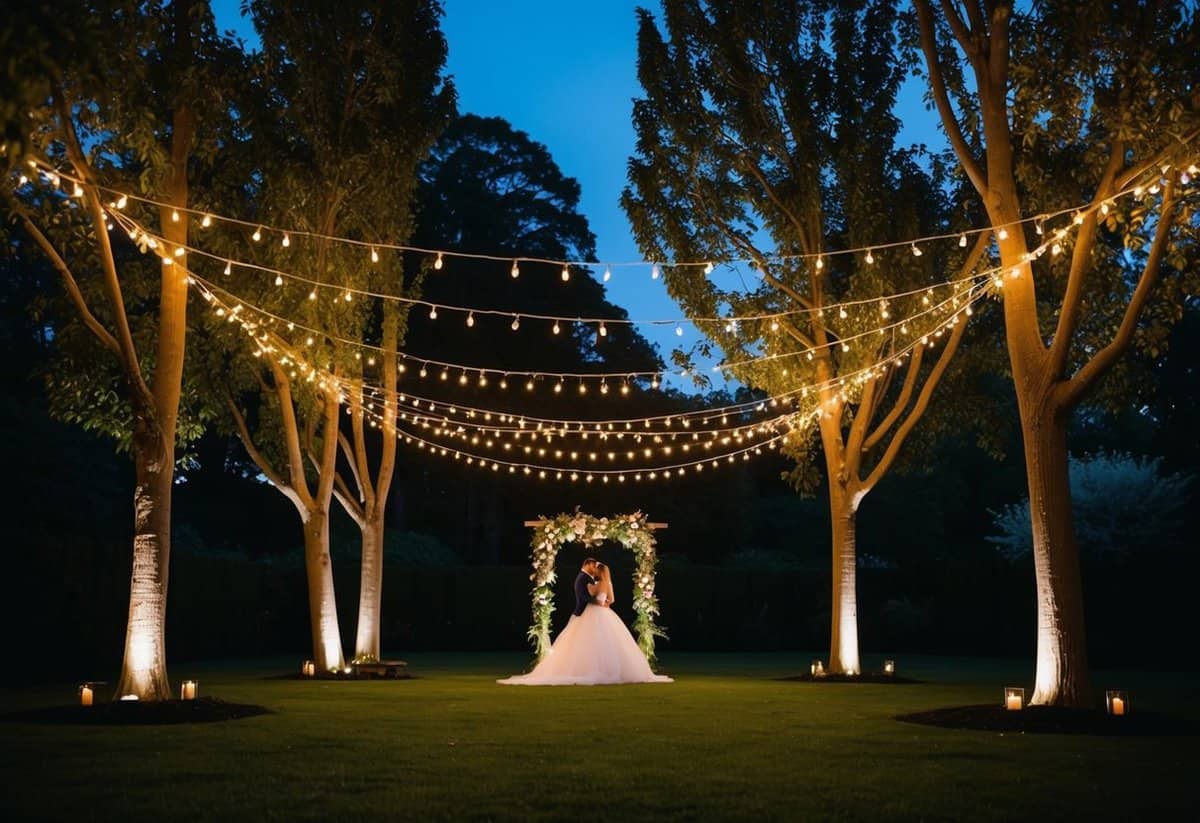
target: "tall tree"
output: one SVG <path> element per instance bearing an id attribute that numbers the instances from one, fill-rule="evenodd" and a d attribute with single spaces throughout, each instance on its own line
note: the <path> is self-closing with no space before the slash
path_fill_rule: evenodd
<path id="1" fill-rule="evenodd" d="M 864 255 L 824 255 L 826 248 L 851 247 L 944 232 L 950 228 L 937 163 L 896 147 L 898 124 L 892 109 L 908 68 L 899 47 L 899 21 L 893 1 L 751 5 L 729 1 L 667 0 L 662 32 L 649 12 L 639 11 L 639 79 L 647 97 L 633 104 L 638 143 L 623 203 L 643 252 L 652 258 L 688 261 L 751 259 L 762 282 L 754 288 L 724 288 L 729 279 L 691 267 L 666 267 L 666 288 L 692 317 L 769 315 L 755 321 L 700 324 L 701 331 L 724 355 L 731 373 L 746 384 L 798 402 L 784 450 L 798 462 L 790 477 L 804 491 L 821 482 L 816 460 L 823 455 L 832 523 L 832 602 L 830 671 L 859 675 L 856 518 L 860 503 L 895 463 L 903 445 L 924 413 L 965 332 L 970 302 L 978 292 L 971 275 L 986 250 L 982 237 L 967 254 L 946 243 L 915 256 L 908 248 Z M 886 303 L 881 298 L 954 278 L 955 286 Z M 928 354 L 937 337 L 946 343 L 937 355 Z"/>
<path id="2" fill-rule="evenodd" d="M 914 0 L 930 95 L 964 174 L 975 190 L 992 225 L 1005 226 L 1034 215 L 1085 204 L 1070 253 L 1038 259 L 1031 255 L 1032 231 L 1011 231 L 997 242 L 1003 267 L 1018 273 L 1004 288 L 1003 309 L 1011 376 L 1018 400 L 1031 512 L 1038 624 L 1034 704 L 1083 706 L 1091 701 L 1079 556 L 1071 510 L 1067 432 L 1071 416 L 1130 347 L 1161 348 L 1187 294 L 1195 294 L 1197 271 L 1186 265 L 1186 248 L 1196 240 L 1195 204 L 1181 184 L 1194 177 L 1200 121 L 1195 83 L 1200 57 L 1200 12 L 1193 3 L 1123 1 L 1099 4 L 1077 0 L 1054 0 L 1017 9 L 1011 1 L 942 3 Z M 1114 198 L 1135 184 L 1144 187 L 1143 199 Z"/>
<path id="3" fill-rule="evenodd" d="M 176 210 L 190 205 L 189 176 L 208 160 L 230 120 L 223 90 L 236 75 L 239 58 L 231 44 L 218 37 L 206 3 L 96 2 L 76 8 L 70 40 L 35 37 L 14 46 L 17 62 L 27 70 L 15 92 L 28 91 L 24 113 L 32 130 L 7 144 L 48 167 L 56 166 L 72 178 L 59 193 L 24 187 L 10 205 L 18 224 L 58 273 L 75 317 L 56 318 L 60 357 L 49 382 L 53 409 L 62 417 L 110 434 L 132 453 L 135 468 L 133 560 L 125 647 L 117 694 L 157 701 L 171 696 L 166 663 L 165 622 L 171 537 L 171 495 L 178 444 L 199 435 L 200 418 L 181 419 L 187 315 L 186 255 L 176 256 L 187 244 L 189 224 Z M 163 205 L 152 211 L 170 253 L 162 264 L 140 260 L 119 232 L 111 238 L 106 205 L 115 199 L 110 189 L 139 193 Z M 42 10 L 20 9 L 13 30 L 37 29 Z M 92 337 L 91 349 L 79 345 L 84 334 Z"/>
<path id="4" fill-rule="evenodd" d="M 251 374 L 244 384 L 257 399 L 257 433 L 240 404 L 231 397 L 229 407 L 246 450 L 271 482 L 294 503 L 303 525 L 314 660 L 323 671 L 344 666 L 329 550 L 330 505 L 336 491 L 363 531 L 363 579 L 356 658 L 378 658 L 383 534 L 387 494 L 395 461 L 394 431 L 396 351 L 402 337 L 404 317 L 393 307 L 372 314 L 365 300 L 353 301 L 347 289 L 401 294 L 407 286 L 400 254 L 331 241 L 331 235 L 381 244 L 403 244 L 411 231 L 410 205 L 416 187 L 416 167 L 453 110 L 453 88 L 442 75 L 447 46 L 438 26 L 441 9 L 435 0 L 362 0 L 343 4 L 250 2 L 248 7 L 262 41 L 259 83 L 246 109 L 254 114 L 253 139 L 273 145 L 273 159 L 250 172 L 259 220 L 297 233 L 295 243 L 276 232 L 259 233 L 262 244 L 240 238 L 234 246 L 271 266 L 318 281 L 318 286 L 289 280 L 282 290 L 252 270 L 237 279 L 238 293 L 310 330 L 291 337 L 276 329 L 277 344 L 302 350 L 309 337 L 309 362 L 333 376 L 309 384 L 277 356 L 248 361 Z M 353 341 L 375 337 L 381 328 L 385 421 L 381 459 L 374 474 L 367 463 L 366 433 L 362 424 L 364 371 L 375 364 Z M 353 472 L 358 494 L 337 476 L 339 441 Z M 339 406 L 350 399 L 352 444 L 339 431 Z"/>

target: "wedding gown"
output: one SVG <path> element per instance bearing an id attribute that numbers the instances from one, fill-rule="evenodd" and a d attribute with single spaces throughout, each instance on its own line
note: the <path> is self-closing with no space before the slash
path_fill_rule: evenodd
<path id="1" fill-rule="evenodd" d="M 581 616 L 572 615 L 567 624 L 554 641 L 549 652 L 530 673 L 496 681 L 508 685 L 587 685 L 673 682 L 671 677 L 654 674 L 643 653 L 620 617 L 609 608 L 600 605 L 588 604 Z"/>

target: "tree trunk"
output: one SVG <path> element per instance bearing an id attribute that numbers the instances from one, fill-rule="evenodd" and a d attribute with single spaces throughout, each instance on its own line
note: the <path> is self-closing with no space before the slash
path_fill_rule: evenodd
<path id="1" fill-rule="evenodd" d="M 329 545 L 329 519 L 327 510 L 310 514 L 304 524 L 305 556 L 314 662 L 317 670 L 328 672 L 341 670 L 345 664 L 341 642 Z"/>
<path id="2" fill-rule="evenodd" d="M 361 527 L 362 552 L 361 561 L 360 594 L 354 660 L 359 661 L 379 661 L 381 654 L 381 605 L 383 562 L 383 545 L 386 505 L 377 505 L 374 511 L 369 513 L 366 521 Z"/>
<path id="3" fill-rule="evenodd" d="M 1037 598 L 1037 644 L 1035 686 L 1031 704 L 1087 707 L 1092 703 L 1085 634 L 1082 582 L 1071 505 L 1065 410 L 1057 409 L 1026 414 L 1022 403 L 1022 418 L 1027 478 L 1029 492 Z"/>
<path id="4" fill-rule="evenodd" d="M 141 700 L 166 700 L 172 697 L 166 666 L 165 626 L 170 546 L 171 503 L 174 457 L 173 438 L 166 443 L 153 432 L 143 431 L 152 424 L 141 423 L 132 445 L 135 466 L 133 562 L 132 566 L 127 631 L 121 673 L 116 692 L 117 697 L 132 695 Z"/>
<path id="5" fill-rule="evenodd" d="M 831 641 L 828 671 L 835 674 L 859 675 L 861 671 L 858 636 L 856 575 L 857 569 L 856 534 L 856 507 L 848 494 L 833 482 L 830 486 L 830 506 L 832 529 L 832 587 L 831 610 Z"/>

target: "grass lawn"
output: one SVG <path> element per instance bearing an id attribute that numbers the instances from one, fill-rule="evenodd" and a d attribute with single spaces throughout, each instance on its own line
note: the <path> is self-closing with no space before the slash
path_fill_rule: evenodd
<path id="1" fill-rule="evenodd" d="M 221 723 L 155 727 L 79 726 L 0 722 L 3 819 L 277 819 L 318 818 L 702 820 L 727 818 L 984 820 L 989 819 L 1196 819 L 1197 737 L 1117 737 L 1001 734 L 940 729 L 895 722 L 891 715 L 943 706 L 1000 701 L 1003 686 L 1029 680 L 1026 662 L 899 658 L 899 672 L 928 682 L 911 685 L 814 684 L 776 680 L 807 668 L 807 655 L 665 655 L 661 669 L 679 678 L 675 684 L 609 687 L 504 687 L 492 681 L 522 669 L 526 659 L 516 655 L 413 655 L 407 658 L 417 678 L 407 681 L 330 682 L 271 679 L 298 667 L 298 659 L 173 666 L 173 681 L 196 677 L 202 695 L 267 706 L 273 714 Z M 1128 688 L 1133 706 L 1200 718 L 1200 676 L 1100 672 L 1096 684 Z M 7 689 L 1 695 L 5 711 L 70 702 L 75 689 L 70 684 L 53 688 Z"/>

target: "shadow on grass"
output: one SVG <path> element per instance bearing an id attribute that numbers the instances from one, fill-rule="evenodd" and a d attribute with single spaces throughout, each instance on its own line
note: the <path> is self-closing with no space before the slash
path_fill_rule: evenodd
<path id="1" fill-rule="evenodd" d="M 75 705 L 46 707 L 0 714 L 0 722 L 54 725 L 165 725 L 207 723 L 238 719 L 272 713 L 267 708 L 258 705 L 230 703 L 210 696 L 186 701 L 174 700 L 150 702 L 118 701 L 90 706 Z"/>
<path id="2" fill-rule="evenodd" d="M 988 704 L 951 707 L 900 715 L 893 718 L 902 722 L 946 728 L 1015 733 L 1111 736 L 1180 737 L 1200 735 L 1200 728 L 1193 721 L 1152 712 L 1138 712 L 1117 718 L 1095 710 L 1037 706 L 1009 712 L 1002 706 Z"/>

